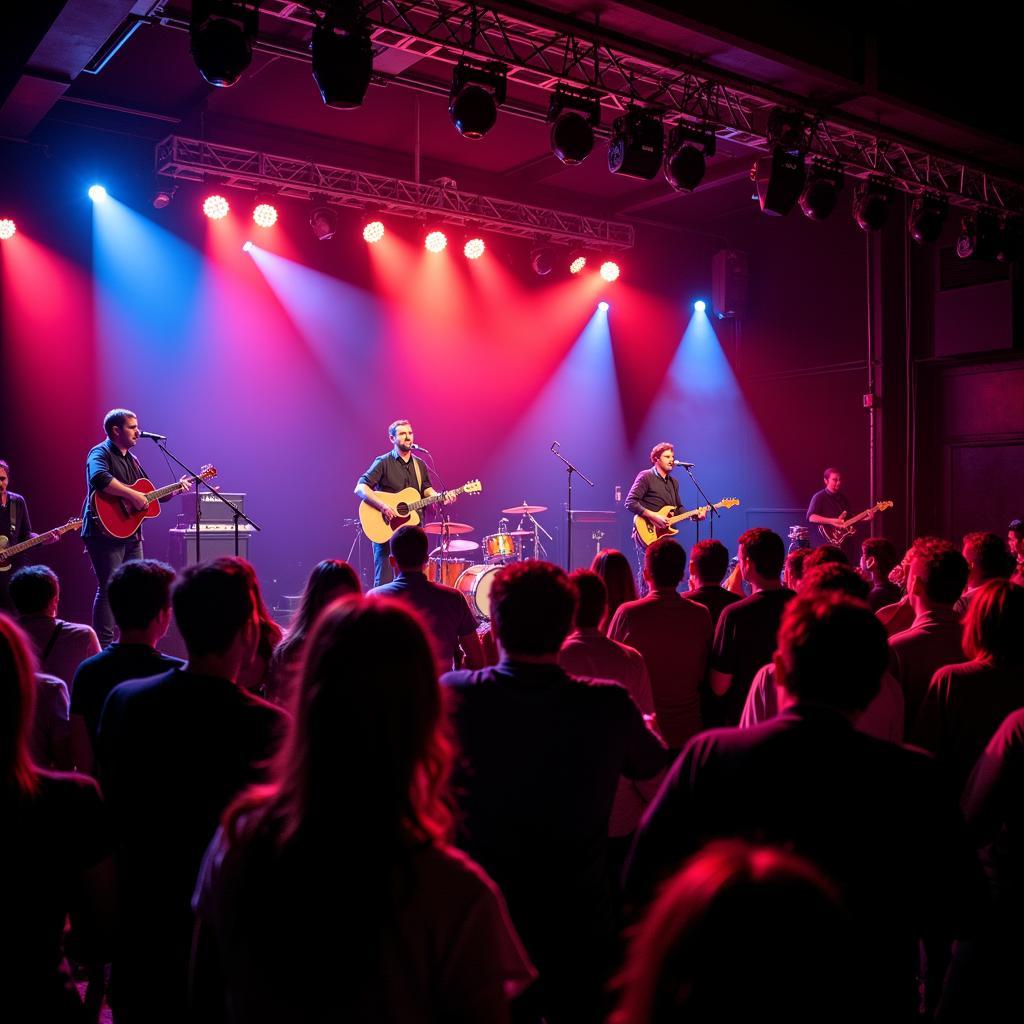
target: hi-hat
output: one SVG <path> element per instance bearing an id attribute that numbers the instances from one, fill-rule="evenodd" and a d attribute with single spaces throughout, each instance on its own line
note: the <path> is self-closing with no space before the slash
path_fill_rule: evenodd
<path id="1" fill-rule="evenodd" d="M 424 531 L 428 534 L 432 534 L 439 535 L 446 532 L 453 536 L 472 532 L 474 528 L 470 524 L 451 522 L 444 524 L 437 522 L 433 522 L 423 526 Z"/>
<path id="2" fill-rule="evenodd" d="M 546 506 L 532 506 L 525 504 L 515 507 L 502 509 L 502 514 L 513 515 L 517 514 L 522 515 L 531 515 L 541 513 L 548 510 Z"/>
<path id="3" fill-rule="evenodd" d="M 477 542 L 465 540 L 454 539 L 450 541 L 447 547 L 448 553 L 459 552 L 465 552 L 478 549 L 479 545 Z M 440 558 L 444 553 L 443 547 L 437 547 L 430 552 L 429 558 Z"/>

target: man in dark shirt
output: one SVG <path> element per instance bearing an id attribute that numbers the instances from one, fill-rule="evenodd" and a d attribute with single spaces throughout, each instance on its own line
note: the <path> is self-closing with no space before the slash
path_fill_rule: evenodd
<path id="1" fill-rule="evenodd" d="M 429 546 L 427 535 L 419 526 L 407 525 L 397 529 L 390 542 L 392 568 L 399 572 L 394 580 L 370 591 L 371 595 L 392 597 L 410 605 L 423 615 L 440 663 L 444 670 L 461 666 L 460 647 L 465 654 L 467 668 L 479 668 L 484 664 L 483 651 L 476 630 L 476 622 L 463 595 L 453 588 L 434 583 L 426 578 L 425 571 Z"/>
<path id="2" fill-rule="evenodd" d="M 840 471 L 832 466 L 824 471 L 825 487 L 814 494 L 809 505 L 806 516 L 808 522 L 817 526 L 842 527 L 852 511 L 849 500 L 840 488 L 842 481 Z M 855 535 L 847 538 L 841 545 L 851 564 L 856 564 L 860 551 Z M 813 534 L 824 541 L 820 530 L 815 530 Z M 869 520 L 875 516 L 873 512 L 865 518 Z"/>
<path id="3" fill-rule="evenodd" d="M 900 557 L 893 542 L 883 537 L 872 537 L 864 540 L 861 545 L 861 554 L 859 564 L 862 571 L 870 577 L 872 586 L 867 599 L 869 606 L 874 611 L 898 601 L 902 595 L 901 587 L 889 581 L 889 575 L 900 562 Z"/>
<path id="4" fill-rule="evenodd" d="M 0 540 L 4 547 L 13 546 L 38 536 L 32 529 L 26 502 L 23 496 L 8 490 L 10 470 L 7 460 L 0 459 L 0 538 L 6 539 L 6 543 Z M 8 611 L 12 609 L 8 592 L 8 584 L 14 570 L 20 565 L 24 554 L 0 565 L 0 610 Z M 56 542 L 59 538 L 59 534 L 53 533 L 48 543 Z"/>
<path id="5" fill-rule="evenodd" d="M 140 511 L 148 507 L 148 499 L 129 486 L 145 476 L 145 472 L 131 451 L 141 436 L 136 414 L 128 409 L 113 409 L 104 417 L 105 440 L 91 449 L 87 457 L 86 470 L 87 494 L 82 514 L 83 524 L 81 535 L 92 561 L 98 584 L 93 609 L 93 625 L 102 648 L 114 640 L 115 624 L 107 596 L 107 586 L 113 572 L 122 562 L 143 558 L 141 526 L 131 537 L 124 540 L 108 536 L 93 508 L 92 496 L 98 491 L 122 500 L 129 510 Z M 187 492 L 191 485 L 189 476 L 180 477 L 181 490 Z"/>
<path id="6" fill-rule="evenodd" d="M 188 665 L 155 677 L 121 683 L 110 694 L 103 708 L 97 739 L 98 774 L 111 812 L 120 900 L 119 936 L 114 954 L 111 998 L 117 1020 L 124 1023 L 175 1024 L 187 1018 L 186 1002 L 192 930 L 191 899 L 202 856 L 228 803 L 245 787 L 262 779 L 261 767 L 275 752 L 285 720 L 284 712 L 239 687 L 238 678 L 255 653 L 260 627 L 249 579 L 240 558 L 221 558 L 185 569 L 173 593 L 174 616 L 189 653 Z"/>
<path id="7" fill-rule="evenodd" d="M 558 666 L 559 649 L 572 627 L 576 595 L 563 570 L 546 563 L 531 561 L 506 566 L 495 581 L 491 596 L 492 616 L 504 657 L 496 667 L 447 674 L 442 680 L 453 698 L 453 721 L 463 758 L 454 791 L 460 794 L 462 821 L 460 846 L 481 863 L 504 892 L 516 928 L 540 972 L 544 1016 L 552 1022 L 603 1020 L 601 1003 L 614 937 L 613 907 L 607 874 L 607 839 L 609 819 L 620 776 L 643 779 L 653 777 L 665 764 L 665 750 L 624 688 L 615 683 L 573 678 Z"/>
<path id="8" fill-rule="evenodd" d="M 390 523 L 396 514 L 389 505 L 374 498 L 372 491 L 397 493 L 407 488 L 414 488 L 423 497 L 432 497 L 437 493 L 432 487 L 428 470 L 424 462 L 411 453 L 416 449 L 413 430 L 408 419 L 398 419 L 389 426 L 388 435 L 393 444 L 392 450 L 376 458 L 366 472 L 361 475 L 355 487 L 355 495 L 381 512 L 386 522 Z M 394 579 L 389 559 L 389 543 L 373 543 L 375 588 Z"/>
<path id="9" fill-rule="evenodd" d="M 179 659 L 162 654 L 155 647 L 166 633 L 171 619 L 171 588 L 175 574 L 170 566 L 155 560 L 140 559 L 123 563 L 112 575 L 108 587 L 109 601 L 119 632 L 119 640 L 110 644 L 106 649 L 82 662 L 75 675 L 71 703 L 71 732 L 74 763 L 79 771 L 92 774 L 94 751 L 101 712 L 107 697 L 114 687 L 125 680 L 148 678 L 185 664 Z"/>
<path id="10" fill-rule="evenodd" d="M 720 586 L 729 568 L 729 554 L 727 549 L 720 541 L 709 539 L 695 543 L 690 554 L 689 590 L 683 594 L 685 598 L 706 607 L 711 615 L 712 627 L 716 625 L 721 613 L 725 608 L 741 599 L 741 595 L 732 592 Z"/>

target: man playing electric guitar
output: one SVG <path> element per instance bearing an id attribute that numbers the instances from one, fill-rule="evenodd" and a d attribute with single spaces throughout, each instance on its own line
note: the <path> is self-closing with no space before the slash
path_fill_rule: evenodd
<path id="1" fill-rule="evenodd" d="M 0 458 L 0 537 L 5 545 L 13 547 L 39 535 L 32 531 L 27 505 L 23 496 L 8 490 L 10 467 L 6 460 Z M 0 569 L 0 610 L 8 611 L 12 610 L 8 595 L 8 582 L 12 574 L 11 570 L 19 564 L 13 560 Z M 59 538 L 60 534 L 53 530 L 45 543 L 55 543 Z"/>
<path id="2" fill-rule="evenodd" d="M 840 489 L 842 481 L 840 470 L 830 466 L 824 472 L 825 487 L 814 494 L 809 505 L 806 516 L 808 522 L 820 526 L 842 528 L 851 512 L 851 506 L 848 499 Z M 849 559 L 851 565 L 857 565 L 860 557 L 860 543 L 856 536 L 850 536 L 843 541 L 841 547 Z M 876 514 L 872 511 L 863 518 L 870 520 Z"/>
<path id="3" fill-rule="evenodd" d="M 373 492 L 397 493 L 412 486 L 424 499 L 438 494 L 432 486 L 428 470 L 424 462 L 413 454 L 415 448 L 413 428 L 407 419 L 398 419 L 389 426 L 388 435 L 393 445 L 392 450 L 377 457 L 365 473 L 361 475 L 355 487 L 355 495 L 380 511 L 386 522 L 390 523 L 397 513 L 394 509 L 374 497 Z M 393 580 L 393 571 L 389 562 L 390 544 L 374 542 L 374 588 Z M 443 504 L 450 504 L 455 498 L 446 496 Z"/>
<path id="4" fill-rule="evenodd" d="M 678 482 L 672 474 L 675 464 L 674 445 L 668 442 L 661 442 L 654 447 L 650 454 L 651 468 L 640 472 L 635 479 L 623 506 L 634 515 L 638 515 L 648 520 L 659 531 L 667 530 L 669 524 L 660 511 L 670 505 L 675 514 L 684 510 L 680 500 Z M 638 568 L 637 572 L 638 592 L 641 596 L 647 592 L 647 584 L 643 577 L 643 569 L 646 546 L 634 530 L 633 537 L 637 556 Z M 697 519 L 703 519 L 704 515 L 698 515 Z"/>

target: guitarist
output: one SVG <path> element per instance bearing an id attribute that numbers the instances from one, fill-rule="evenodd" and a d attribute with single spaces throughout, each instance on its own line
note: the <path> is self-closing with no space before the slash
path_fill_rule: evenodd
<path id="1" fill-rule="evenodd" d="M 373 497 L 372 491 L 397 493 L 409 487 L 415 488 L 423 498 L 432 497 L 437 493 L 432 486 L 425 462 L 412 454 L 415 449 L 413 427 L 408 419 L 397 419 L 388 428 L 388 434 L 393 446 L 391 451 L 378 456 L 357 481 L 354 494 L 379 510 L 388 523 L 396 516 L 394 510 Z M 393 570 L 389 561 L 390 548 L 388 543 L 373 543 L 375 588 L 393 580 Z"/>
<path id="2" fill-rule="evenodd" d="M 655 528 L 663 530 L 668 526 L 665 517 L 658 512 L 666 506 L 672 506 L 671 515 L 685 510 L 680 501 L 678 482 L 672 474 L 675 463 L 674 445 L 668 442 L 662 442 L 654 446 L 650 454 L 651 468 L 640 472 L 635 479 L 623 505 L 631 514 L 645 517 Z M 647 590 L 647 583 L 643 576 L 646 547 L 634 529 L 633 535 L 638 565 L 637 578 L 639 595 L 643 596 Z"/>
<path id="3" fill-rule="evenodd" d="M 10 467 L 6 460 L 0 458 L 0 536 L 8 537 L 8 547 L 39 536 L 32 531 L 26 500 L 23 496 L 8 490 Z M 8 595 L 8 583 L 20 556 L 15 556 L 11 561 L 10 571 L 0 573 L 0 610 L 10 611 L 12 607 Z M 54 532 L 49 543 L 59 541 L 60 534 Z"/>
<path id="4" fill-rule="evenodd" d="M 141 511 L 148 506 L 147 497 L 129 486 L 147 475 L 131 451 L 141 437 L 136 414 L 128 409 L 118 408 L 107 413 L 103 425 L 107 438 L 89 451 L 86 464 L 87 494 L 82 514 L 83 525 L 81 535 L 90 556 L 98 583 L 93 609 L 93 625 L 102 649 L 115 640 L 115 621 L 107 599 L 107 584 L 114 571 L 124 562 L 143 558 L 141 528 L 126 540 L 109 537 L 93 509 L 92 496 L 97 491 L 122 499 L 131 510 Z M 191 488 L 191 478 L 184 474 L 179 481 L 185 493 Z"/>
<path id="5" fill-rule="evenodd" d="M 824 472 L 824 487 L 813 495 L 806 514 L 807 521 L 812 524 L 836 527 L 842 527 L 851 510 L 850 502 L 841 489 L 842 480 L 840 470 L 829 466 Z M 860 546 L 855 535 L 846 539 L 841 547 L 852 565 L 857 565 L 860 557 Z M 873 511 L 864 518 L 870 520 L 875 516 Z"/>

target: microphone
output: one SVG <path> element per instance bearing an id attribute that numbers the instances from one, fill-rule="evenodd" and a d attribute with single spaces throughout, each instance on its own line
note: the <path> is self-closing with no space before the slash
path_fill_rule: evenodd
<path id="1" fill-rule="evenodd" d="M 428 454 L 430 454 L 429 450 L 422 446 L 416 443 L 412 443 L 410 446 L 412 450 L 421 451 L 425 452 Z"/>
<path id="2" fill-rule="evenodd" d="M 681 467 L 686 469 L 690 469 L 694 468 L 695 463 L 676 460 L 674 460 L 673 465 L 676 467 Z"/>
<path id="3" fill-rule="evenodd" d="M 157 433 L 145 431 L 140 431 L 140 438 L 148 438 L 157 441 L 167 440 L 167 436 Z"/>
<path id="4" fill-rule="evenodd" d="M 560 443 L 556 441 L 553 441 L 550 447 L 550 452 L 557 454 L 557 450 L 560 448 Z"/>

